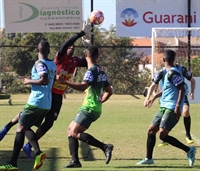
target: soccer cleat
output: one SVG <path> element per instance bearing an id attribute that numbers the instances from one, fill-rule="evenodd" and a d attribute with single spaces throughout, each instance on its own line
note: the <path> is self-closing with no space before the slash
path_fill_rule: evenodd
<path id="1" fill-rule="evenodd" d="M 27 158 L 32 158 L 31 153 L 32 153 L 31 146 L 30 147 L 29 143 L 27 143 L 22 147 L 24 152 L 25 153 Z"/>
<path id="2" fill-rule="evenodd" d="M 188 148 L 190 148 L 190 149 L 187 153 L 187 157 L 189 161 L 189 166 L 193 166 L 193 165 L 195 161 L 196 147 L 192 146 Z"/>
<path id="3" fill-rule="evenodd" d="M 74 161 L 72 160 L 69 164 L 63 167 L 64 168 L 77 168 L 82 167 L 81 163 L 79 162 Z"/>
<path id="4" fill-rule="evenodd" d="M 145 158 L 143 159 L 139 162 L 137 163 L 138 165 L 143 164 L 154 164 L 154 160 L 152 159 Z"/>
<path id="5" fill-rule="evenodd" d="M 114 147 L 112 144 L 107 144 L 107 147 L 104 152 L 106 157 L 106 164 L 108 164 L 109 163 L 112 156 L 112 152 Z"/>
<path id="6" fill-rule="evenodd" d="M 6 128 L 6 126 L 3 126 L 2 130 L 0 132 L 0 142 L 2 140 L 7 133 L 8 132 Z"/>
<path id="7" fill-rule="evenodd" d="M 159 147 L 166 146 L 170 143 L 168 143 L 163 141 L 164 142 L 162 142 L 158 145 Z"/>
<path id="8" fill-rule="evenodd" d="M 194 142 L 195 141 L 191 138 L 186 137 L 186 140 L 188 144 L 193 144 Z"/>
<path id="9" fill-rule="evenodd" d="M 44 153 L 40 153 L 42 154 L 37 155 L 35 159 L 34 168 L 34 170 L 36 170 L 40 168 L 43 164 L 44 159 L 46 158 L 46 154 Z"/>
<path id="10" fill-rule="evenodd" d="M 6 165 L 0 166 L 0 171 L 18 171 L 18 168 L 13 166 L 14 165 L 8 164 Z"/>

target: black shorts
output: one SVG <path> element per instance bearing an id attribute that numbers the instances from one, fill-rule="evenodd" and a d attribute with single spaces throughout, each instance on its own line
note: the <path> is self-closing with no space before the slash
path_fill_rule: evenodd
<path id="1" fill-rule="evenodd" d="M 58 115 L 59 115 L 62 104 L 62 100 L 63 98 L 62 94 L 58 94 L 52 93 L 52 104 L 51 108 L 47 114 L 45 118 L 45 120 L 51 119 L 56 120 L 57 120 Z"/>

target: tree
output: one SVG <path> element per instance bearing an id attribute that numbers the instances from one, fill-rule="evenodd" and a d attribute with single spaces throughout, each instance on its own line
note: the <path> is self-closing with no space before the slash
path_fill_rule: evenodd
<path id="1" fill-rule="evenodd" d="M 100 50 L 99 64 L 106 70 L 109 79 L 111 83 L 114 87 L 115 93 L 126 94 L 140 94 L 143 89 L 150 81 L 150 73 L 147 71 L 142 73 L 139 69 L 139 65 L 141 64 L 141 54 L 137 54 L 131 43 L 132 39 L 128 38 L 120 38 L 116 37 L 116 28 L 112 25 L 109 30 L 101 29 L 98 27 L 94 27 L 94 44 L 98 46 Z M 35 50 L 39 41 L 44 40 L 48 40 L 51 46 L 50 58 L 53 59 L 59 47 L 67 38 L 71 37 L 75 33 L 29 33 L 25 34 L 15 34 L 11 36 L 11 38 L 4 40 L 4 45 L 9 47 L 4 48 L 3 57 L 5 66 L 6 66 L 19 75 L 30 75 L 31 68 L 37 58 L 37 54 Z M 75 44 L 76 48 L 75 55 L 80 56 L 84 56 L 84 47 L 82 44 L 81 39 L 78 39 Z M 82 81 L 83 75 L 86 69 L 86 68 L 79 69 L 77 73 L 73 80 L 78 82 Z M 75 90 L 68 89 L 71 92 Z"/>

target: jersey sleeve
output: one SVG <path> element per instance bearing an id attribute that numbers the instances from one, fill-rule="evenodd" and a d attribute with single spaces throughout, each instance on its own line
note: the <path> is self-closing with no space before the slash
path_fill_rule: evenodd
<path id="1" fill-rule="evenodd" d="M 161 79 L 162 81 L 163 75 L 163 70 L 162 69 L 158 71 L 154 76 L 152 80 L 155 84 L 158 84 Z"/>
<path id="2" fill-rule="evenodd" d="M 48 75 L 48 68 L 46 64 L 41 61 L 37 61 L 35 64 L 35 68 L 39 76 L 41 77 L 45 75 Z"/>
<path id="3" fill-rule="evenodd" d="M 167 73 L 167 77 L 170 82 L 177 87 L 180 87 L 185 84 L 182 77 L 181 78 L 181 74 L 175 71 L 170 71 Z"/>
<path id="4" fill-rule="evenodd" d="M 187 80 L 191 80 L 192 76 L 192 74 L 186 67 L 182 67 L 182 74 Z"/>
<path id="5" fill-rule="evenodd" d="M 87 71 L 86 72 L 84 76 L 83 81 L 84 82 L 91 83 L 94 79 L 92 72 L 89 70 Z"/>

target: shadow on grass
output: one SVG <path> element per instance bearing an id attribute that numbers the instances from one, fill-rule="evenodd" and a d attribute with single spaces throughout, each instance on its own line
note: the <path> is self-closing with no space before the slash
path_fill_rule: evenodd
<path id="1" fill-rule="evenodd" d="M 129 95 L 136 99 L 141 99 L 141 98 L 133 94 L 123 94 L 119 93 L 115 93 L 113 94 L 120 95 Z"/>
<path id="2" fill-rule="evenodd" d="M 191 169 L 191 168 L 189 165 L 188 167 L 183 165 L 184 166 L 168 166 L 170 165 L 163 166 L 147 165 L 143 166 L 145 165 L 140 166 L 142 165 L 137 166 L 139 165 L 136 165 L 132 166 L 123 166 L 115 167 L 113 168 L 123 169 L 127 169 L 132 168 L 136 169 L 136 168 L 140 169 L 144 168 L 148 169 L 146 168 L 150 168 L 153 169 L 151 168 L 160 169 L 158 168 L 163 169 L 167 168 L 176 169 L 174 168 L 180 169 L 184 169 L 185 171 L 186 168 Z"/>
<path id="3" fill-rule="evenodd" d="M 160 165 L 156 165 L 157 163 L 152 165 L 148 164 L 150 165 L 147 164 L 143 165 L 137 165 L 136 163 L 140 161 L 142 159 L 130 158 L 125 158 L 121 159 L 115 159 L 118 160 L 123 160 L 128 161 L 126 160 L 131 160 L 135 161 L 132 166 L 128 165 L 130 166 L 118 166 L 113 168 L 124 169 L 136 169 L 136 168 L 140 169 L 144 168 L 145 169 L 149 168 L 162 169 L 168 168 L 174 169 L 178 168 L 176 169 L 182 169 L 184 170 L 188 168 L 188 170 L 191 169 L 191 166 L 185 166 L 183 163 L 183 166 L 171 165 L 166 164 L 166 166 Z M 160 161 L 158 160 L 163 161 L 172 161 L 176 160 L 177 161 L 183 161 L 184 164 L 185 159 L 169 158 L 163 158 L 161 159 L 155 159 L 153 160 Z M 199 166 L 193 166 L 194 168 Z"/>
<path id="4" fill-rule="evenodd" d="M 47 157 L 46 157 L 44 166 L 41 168 L 46 171 L 46 170 L 51 171 L 58 171 L 58 161 L 61 159 L 68 159 L 67 157 L 58 157 L 59 155 L 59 148 L 51 148 L 47 151 L 48 155 Z M 26 158 L 24 153 L 21 151 L 18 160 L 18 167 L 21 171 L 30 170 L 33 168 L 34 162 L 34 158 L 30 159 L 28 159 Z M 79 150 L 80 150 L 82 157 L 83 160 L 88 161 L 93 161 L 95 160 L 90 147 L 88 144 L 82 142 L 81 141 Z M 12 155 L 12 151 L 0 151 L 0 165 L 4 165 L 7 164 L 10 159 Z M 34 152 L 33 151 L 32 156 L 34 156 Z M 71 159 L 69 159 L 69 162 L 70 162 Z M 61 168 L 63 167 L 61 166 L 60 166 Z"/>
<path id="5" fill-rule="evenodd" d="M 84 161 L 94 161 L 95 160 L 94 156 L 92 152 L 92 150 L 89 145 L 81 141 L 80 144 L 80 148 L 82 157 Z"/>
<path id="6" fill-rule="evenodd" d="M 25 106 L 25 103 L 21 104 L 11 104 L 13 105 L 7 104 L 0 104 L 0 106 Z"/>

